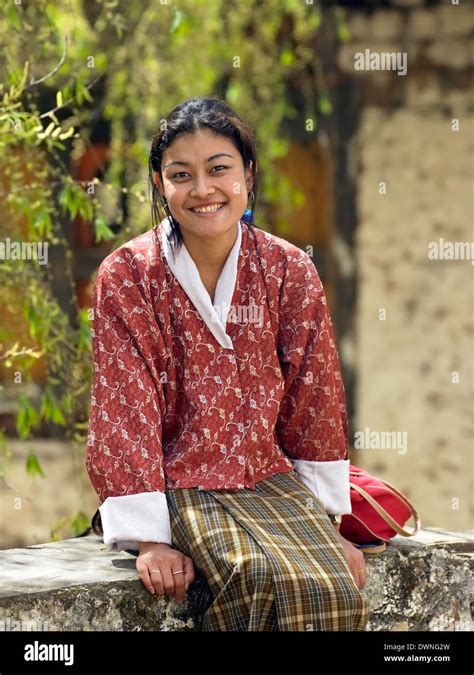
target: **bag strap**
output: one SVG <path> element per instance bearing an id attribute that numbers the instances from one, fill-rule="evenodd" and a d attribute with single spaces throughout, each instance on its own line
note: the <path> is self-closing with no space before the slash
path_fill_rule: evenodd
<path id="1" fill-rule="evenodd" d="M 401 527 L 383 507 L 368 493 L 362 488 L 354 483 L 350 482 L 350 486 L 358 492 L 374 509 L 381 517 L 388 524 L 399 534 L 406 537 L 413 536 L 419 531 L 421 524 L 420 518 L 417 512 L 413 506 L 403 494 L 396 488 L 382 481 L 389 491 L 399 498 L 408 508 L 415 521 L 415 526 L 412 532 L 409 531 Z"/>
<path id="2" fill-rule="evenodd" d="M 416 511 L 411 503 L 405 495 L 397 488 L 383 479 L 376 479 L 381 483 L 387 488 L 389 492 L 391 492 L 397 496 L 398 496 L 401 501 L 406 505 L 413 515 L 415 515 Z M 365 475 L 360 473 L 354 472 L 349 472 L 353 475 L 363 476 Z M 380 485 L 368 486 L 370 487 L 374 487 L 378 488 Z M 365 476 L 373 478 L 367 474 Z"/>

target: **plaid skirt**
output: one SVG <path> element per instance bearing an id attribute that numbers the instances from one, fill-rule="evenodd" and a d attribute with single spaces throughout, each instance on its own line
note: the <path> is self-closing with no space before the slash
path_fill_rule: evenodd
<path id="1" fill-rule="evenodd" d="M 257 483 L 255 489 L 212 491 L 195 488 L 172 489 L 166 491 L 174 547 L 193 559 L 196 573 L 205 579 L 198 601 L 202 615 L 201 631 L 364 631 L 368 621 L 368 603 L 354 581 L 342 546 L 321 502 L 301 481 L 295 471 L 273 475 Z"/>

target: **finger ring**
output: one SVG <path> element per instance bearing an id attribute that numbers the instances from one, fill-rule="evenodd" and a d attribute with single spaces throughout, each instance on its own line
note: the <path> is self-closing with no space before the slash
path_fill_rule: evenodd
<path id="1" fill-rule="evenodd" d="M 184 573 L 184 570 L 182 570 L 180 571 L 172 572 L 173 576 L 174 575 L 181 573 Z"/>
<path id="2" fill-rule="evenodd" d="M 160 570 L 158 569 L 154 569 L 150 571 L 150 574 L 154 572 L 160 572 Z"/>
<path id="3" fill-rule="evenodd" d="M 364 571 L 365 572 L 366 571 L 365 568 L 362 568 L 357 571 Z"/>

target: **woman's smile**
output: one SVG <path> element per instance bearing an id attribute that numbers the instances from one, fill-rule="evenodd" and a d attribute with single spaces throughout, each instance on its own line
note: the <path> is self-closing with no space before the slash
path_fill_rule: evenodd
<path id="1" fill-rule="evenodd" d="M 197 207 L 193 207 L 189 209 L 194 215 L 201 217 L 211 217 L 215 215 L 224 209 L 226 205 L 226 202 L 222 203 L 222 202 L 218 203 L 216 202 L 207 206 Z"/>

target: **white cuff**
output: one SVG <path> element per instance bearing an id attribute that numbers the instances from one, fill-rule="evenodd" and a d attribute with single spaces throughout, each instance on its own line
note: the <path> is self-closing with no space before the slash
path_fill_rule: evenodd
<path id="1" fill-rule="evenodd" d="M 318 498 L 322 503 L 327 513 L 337 515 L 352 514 L 352 509 L 350 497 L 349 472 L 350 460 L 346 460 L 323 461 L 291 460 L 298 475 L 302 481 Z"/>
<path id="2" fill-rule="evenodd" d="M 104 534 L 104 542 L 108 547 L 108 551 L 119 551 L 123 549 L 139 549 L 138 542 L 151 542 L 171 544 L 172 540 L 168 505 L 165 493 L 156 491 L 116 497 L 108 497 L 100 507 L 101 522 Z"/>

